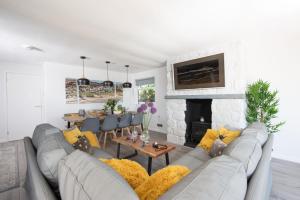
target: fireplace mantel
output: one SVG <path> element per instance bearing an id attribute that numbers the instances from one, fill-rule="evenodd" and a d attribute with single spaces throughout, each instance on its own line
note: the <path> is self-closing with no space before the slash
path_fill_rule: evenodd
<path id="1" fill-rule="evenodd" d="M 165 99 L 245 99 L 245 94 L 207 94 L 203 95 L 167 95 L 166 94 Z"/>

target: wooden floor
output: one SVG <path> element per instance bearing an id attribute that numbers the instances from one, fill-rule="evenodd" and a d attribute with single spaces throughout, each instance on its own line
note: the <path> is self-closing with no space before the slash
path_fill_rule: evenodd
<path id="1" fill-rule="evenodd" d="M 300 200 L 300 164 L 294 163 L 272 158 L 272 168 L 273 182 L 272 187 L 271 200 Z M 192 148 L 180 145 L 177 145 L 176 149 L 169 154 L 170 158 L 170 162 L 172 162 L 184 155 L 186 153 L 192 150 Z M 164 167 L 165 167 L 165 158 L 166 157 L 162 156 L 152 161 L 152 173 Z M 147 169 L 148 160 L 146 156 L 142 155 L 138 155 L 138 156 L 131 158 L 139 163 Z M 117 151 L 117 145 L 112 142 L 108 142 L 107 146 L 105 151 L 115 156 Z M 155 141 L 166 141 L 166 135 L 158 133 L 151 132 L 151 139 Z M 131 154 L 133 150 L 125 146 L 121 146 L 121 157 Z"/>
<path id="2" fill-rule="evenodd" d="M 271 200 L 300 200 L 300 164 L 281 160 L 273 158 L 272 161 L 271 168 L 272 166 L 272 174 L 273 182 L 272 189 Z"/>

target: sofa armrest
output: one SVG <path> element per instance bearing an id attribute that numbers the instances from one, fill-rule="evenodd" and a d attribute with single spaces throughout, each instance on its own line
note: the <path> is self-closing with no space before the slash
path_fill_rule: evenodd
<path id="1" fill-rule="evenodd" d="M 273 142 L 273 135 L 269 135 L 269 137 L 267 141 L 263 147 L 263 151 L 262 156 L 254 173 L 248 182 L 247 192 L 246 195 L 245 200 L 268 200 L 270 196 L 272 184 L 271 169 L 270 162 L 271 164 L 271 157 Z"/>
<path id="2" fill-rule="evenodd" d="M 30 138 L 25 136 L 24 141 L 25 149 L 27 164 L 27 170 L 25 183 L 24 187 L 28 194 L 30 200 L 57 200 L 56 196 L 43 176 L 40 171 L 36 160 L 36 153 L 32 144 L 32 142 Z"/>

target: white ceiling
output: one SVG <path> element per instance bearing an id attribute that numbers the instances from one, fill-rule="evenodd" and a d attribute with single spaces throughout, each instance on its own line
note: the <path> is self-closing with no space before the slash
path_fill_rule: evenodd
<path id="1" fill-rule="evenodd" d="M 258 19 L 262 16 L 282 15 L 282 11 L 291 12 L 285 9 L 287 0 L 255 0 L 249 1 L 235 0 L 125 0 L 22 0 L 0 0 L 0 60 L 19 62 L 38 63 L 46 61 L 80 65 L 79 56 L 84 55 L 91 58 L 86 65 L 94 67 L 105 67 L 104 60 L 110 60 L 114 62 L 113 69 L 120 70 L 123 65 L 130 64 L 134 72 L 164 66 L 168 56 L 174 56 L 197 50 L 209 45 L 234 40 L 238 40 L 241 36 L 241 32 L 246 26 L 247 19 L 252 17 Z M 34 45 L 44 50 L 44 53 L 29 51 L 21 47 L 25 44 Z M 274 5 L 274 1 L 279 2 Z M 294 4 L 288 8 L 293 8 Z"/>

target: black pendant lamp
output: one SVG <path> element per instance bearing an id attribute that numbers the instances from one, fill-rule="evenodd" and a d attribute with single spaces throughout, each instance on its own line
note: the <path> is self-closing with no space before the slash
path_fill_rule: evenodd
<path id="1" fill-rule="evenodd" d="M 90 85 L 90 79 L 89 81 L 86 77 L 85 79 L 85 62 L 84 62 L 87 57 L 83 56 L 81 56 L 80 59 L 82 59 L 83 63 L 83 74 L 82 78 L 78 79 L 77 80 L 77 84 L 80 86 L 85 86 Z"/>
<path id="2" fill-rule="evenodd" d="M 106 87 L 113 87 L 114 85 L 114 83 L 113 82 L 109 80 L 108 71 L 108 66 L 110 63 L 110 61 L 106 61 L 107 67 L 107 80 L 103 82 L 103 86 Z"/>
<path id="3" fill-rule="evenodd" d="M 131 88 L 132 86 L 133 85 L 129 82 L 128 81 L 128 73 L 129 65 L 125 65 L 127 73 L 127 81 L 122 84 L 123 88 Z"/>

